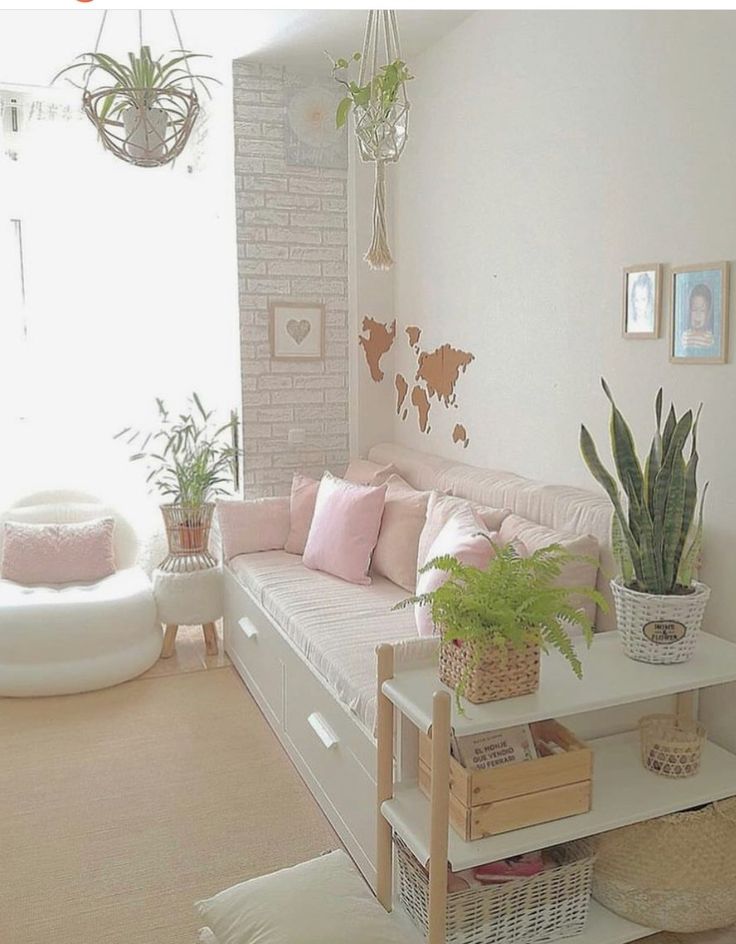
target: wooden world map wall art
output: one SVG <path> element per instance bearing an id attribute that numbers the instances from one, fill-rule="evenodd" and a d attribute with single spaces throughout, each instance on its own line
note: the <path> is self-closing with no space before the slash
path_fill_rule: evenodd
<path id="1" fill-rule="evenodd" d="M 408 344 L 416 358 L 416 373 L 412 384 L 400 373 L 395 373 L 394 382 L 396 393 L 396 413 L 403 421 L 407 421 L 411 406 L 415 410 L 419 431 L 427 434 L 431 433 L 430 416 L 432 401 L 434 397 L 447 408 L 459 408 L 456 390 L 458 380 L 475 358 L 473 354 L 457 349 L 446 343 L 429 352 L 421 349 L 422 329 L 414 325 L 406 327 L 405 332 Z M 381 366 L 381 359 L 393 346 L 397 333 L 396 320 L 388 324 L 366 316 L 362 323 L 362 333 L 359 337 L 359 343 L 363 350 L 372 380 L 377 383 L 384 381 L 385 373 Z M 460 423 L 456 423 L 452 432 L 452 442 L 467 448 L 470 440 L 466 427 Z"/>

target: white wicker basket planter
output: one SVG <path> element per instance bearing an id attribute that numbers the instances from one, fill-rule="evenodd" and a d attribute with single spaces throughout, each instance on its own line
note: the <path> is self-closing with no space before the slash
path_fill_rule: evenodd
<path id="1" fill-rule="evenodd" d="M 504 884 L 447 893 L 446 944 L 541 944 L 581 933 L 586 924 L 591 894 L 594 857 L 587 843 L 570 843 L 553 851 L 560 864 L 531 878 L 523 878 Z M 427 872 L 398 838 L 396 842 L 400 897 L 406 911 L 422 933 L 427 937 L 429 917 L 429 893 Z"/>
<path id="2" fill-rule="evenodd" d="M 641 593 L 625 587 L 619 576 L 610 582 L 616 610 L 618 628 L 626 655 L 636 661 L 657 664 L 669 664 L 685 662 L 693 655 L 708 599 L 711 591 L 705 584 L 695 582 L 693 593 L 680 595 L 661 595 Z"/>

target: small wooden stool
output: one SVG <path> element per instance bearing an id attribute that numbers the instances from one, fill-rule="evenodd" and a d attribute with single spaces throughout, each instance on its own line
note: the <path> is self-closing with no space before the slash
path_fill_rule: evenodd
<path id="1" fill-rule="evenodd" d="M 172 573 L 156 569 L 153 575 L 153 591 L 156 602 L 158 620 L 165 628 L 161 658 L 170 658 L 174 653 L 177 633 L 180 626 L 202 626 L 207 655 L 218 655 L 216 621 L 223 616 L 223 576 L 220 568 L 214 567 L 192 572 Z"/>
<path id="2" fill-rule="evenodd" d="M 215 623 L 210 622 L 202 624 L 202 627 L 207 655 L 218 655 L 218 643 Z M 165 632 L 161 658 L 169 658 L 174 655 L 176 638 L 179 627 L 177 624 L 167 624 Z"/>

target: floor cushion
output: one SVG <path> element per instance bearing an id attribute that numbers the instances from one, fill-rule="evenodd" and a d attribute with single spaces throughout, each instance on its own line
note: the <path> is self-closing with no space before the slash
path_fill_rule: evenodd
<path id="1" fill-rule="evenodd" d="M 406 930 L 387 914 L 376 900 L 346 853 L 338 850 L 313 860 L 239 884 L 195 905 L 201 918 L 213 932 L 218 944 L 326 944 L 346 940 L 353 944 L 414 944 L 407 939 Z"/>

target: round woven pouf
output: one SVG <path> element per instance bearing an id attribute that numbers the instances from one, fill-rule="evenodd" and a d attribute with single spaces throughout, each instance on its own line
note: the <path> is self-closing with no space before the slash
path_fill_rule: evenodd
<path id="1" fill-rule="evenodd" d="M 209 569 L 185 573 L 172 573 L 156 569 L 153 575 L 153 590 L 157 605 L 159 621 L 166 625 L 162 659 L 173 655 L 177 630 L 180 625 L 202 625 L 208 654 L 217 654 L 218 649 L 215 622 L 223 616 L 223 574 L 217 566 Z"/>

